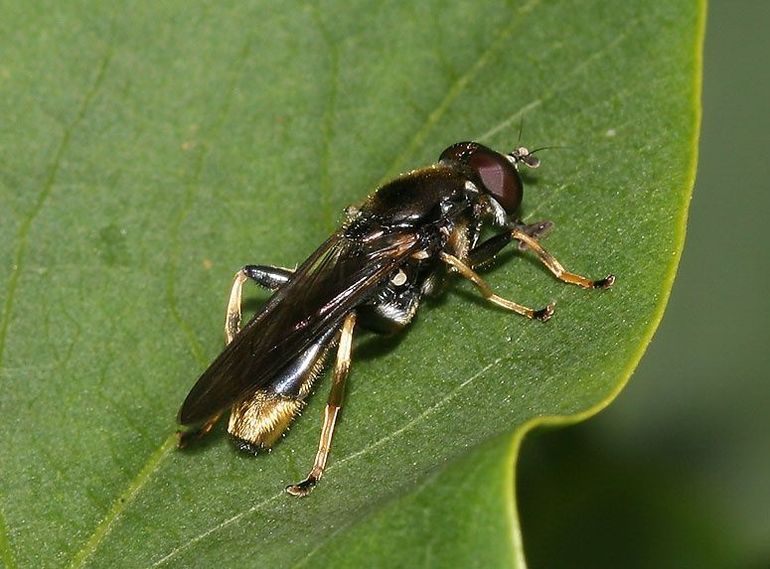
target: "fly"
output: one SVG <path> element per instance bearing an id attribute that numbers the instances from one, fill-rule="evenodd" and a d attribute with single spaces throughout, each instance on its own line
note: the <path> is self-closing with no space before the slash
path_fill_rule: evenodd
<path id="1" fill-rule="evenodd" d="M 475 142 L 460 142 L 445 149 L 436 164 L 409 172 L 378 188 L 359 205 L 347 208 L 344 224 L 295 270 L 263 265 L 247 265 L 236 273 L 228 304 L 225 325 L 226 347 L 192 387 L 178 414 L 178 422 L 188 428 L 180 434 L 179 447 L 211 431 L 224 412 L 229 409 L 228 431 L 240 449 L 255 453 L 272 447 L 301 411 L 332 350 L 336 349 L 331 388 L 324 412 L 320 441 L 314 464 L 305 480 L 285 488 L 292 496 L 307 496 L 323 475 L 350 368 L 353 336 L 357 326 L 381 333 L 396 333 L 410 324 L 423 297 L 437 293 L 446 277 L 454 272 L 471 281 L 487 301 L 528 318 L 546 321 L 553 315 L 554 305 L 533 309 L 496 295 L 475 269 L 491 261 L 504 247 L 515 241 L 520 249 L 531 251 L 558 280 L 586 288 L 606 289 L 614 283 L 614 275 L 595 281 L 568 271 L 539 243 L 539 238 L 553 226 L 550 221 L 527 224 L 516 218 L 523 196 L 523 186 L 518 167 L 538 168 L 540 160 L 523 146 L 503 155 Z M 241 327 L 242 288 L 247 279 L 274 292 L 268 301 L 245 326 Z M 481 242 L 480 235 L 485 225 L 497 229 L 497 235 Z"/>

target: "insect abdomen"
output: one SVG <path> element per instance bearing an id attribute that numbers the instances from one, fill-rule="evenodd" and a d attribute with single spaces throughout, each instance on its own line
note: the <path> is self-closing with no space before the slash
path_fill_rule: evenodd
<path id="1" fill-rule="evenodd" d="M 316 379 L 324 369 L 329 348 L 335 343 L 334 338 L 337 326 L 330 328 L 281 371 L 267 387 L 258 389 L 253 393 L 232 406 L 228 427 L 228 431 L 240 449 L 254 453 L 270 448 L 284 433 L 302 409 Z"/>
<path id="2" fill-rule="evenodd" d="M 250 396 L 232 407 L 228 426 L 228 431 L 240 449 L 254 453 L 270 448 L 278 440 L 301 410 L 305 403 L 301 400 L 260 389 Z"/>

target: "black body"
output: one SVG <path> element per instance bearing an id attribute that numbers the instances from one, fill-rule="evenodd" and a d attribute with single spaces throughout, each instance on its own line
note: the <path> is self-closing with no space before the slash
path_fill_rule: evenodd
<path id="1" fill-rule="evenodd" d="M 308 496 L 324 473 L 352 359 L 353 340 L 356 323 L 380 333 L 396 333 L 411 322 L 423 297 L 434 292 L 450 270 L 471 281 L 488 302 L 528 318 L 545 321 L 553 314 L 554 304 L 536 310 L 496 295 L 474 268 L 486 263 L 511 241 L 532 252 L 558 280 L 585 288 L 604 289 L 615 283 L 612 275 L 596 281 L 569 271 L 539 243 L 538 238 L 552 227 L 549 221 L 525 225 L 515 218 L 523 197 L 523 186 L 516 167 L 521 164 L 535 168 L 540 162 L 526 148 L 518 148 L 506 156 L 472 141 L 451 145 L 442 153 L 437 164 L 407 173 L 379 188 L 357 207 L 348 207 L 346 222 L 295 270 L 248 264 L 235 274 L 225 321 L 226 347 L 195 384 L 179 411 L 179 423 L 199 426 L 179 433 L 179 447 L 211 431 L 225 409 L 230 409 L 228 431 L 240 449 L 256 452 L 272 447 L 302 410 L 334 344 L 338 347 L 315 461 L 306 479 L 285 489 L 294 496 Z M 242 287 L 247 279 L 276 292 L 241 330 Z M 484 224 L 498 228 L 497 234 L 478 244 Z"/>
<path id="2" fill-rule="evenodd" d="M 348 217 L 342 226 L 284 281 L 282 274 L 265 276 L 265 281 L 277 287 L 276 292 L 201 376 L 180 408 L 179 423 L 189 425 L 205 422 L 260 388 L 295 397 L 303 371 L 316 364 L 349 312 L 358 311 L 363 325 L 379 332 L 394 332 L 409 324 L 423 295 L 431 293 L 448 268 L 438 255 L 443 251 L 460 259 L 472 259 L 482 226 L 486 222 L 505 230 L 518 224 L 512 219 L 522 200 L 522 184 L 516 168 L 519 162 L 534 167 L 538 161 L 524 148 L 505 156 L 476 143 L 458 143 L 446 149 L 436 165 L 412 171 L 379 188 L 359 206 L 348 208 Z M 497 245 L 480 247 L 482 256 L 493 256 L 510 238 Z"/>

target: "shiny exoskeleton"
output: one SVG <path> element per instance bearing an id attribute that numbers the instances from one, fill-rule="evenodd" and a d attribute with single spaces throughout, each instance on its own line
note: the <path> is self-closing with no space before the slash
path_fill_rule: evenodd
<path id="1" fill-rule="evenodd" d="M 345 223 L 295 270 L 249 264 L 236 274 L 225 322 L 226 348 L 197 381 L 179 411 L 179 423 L 196 427 L 181 434 L 180 445 L 211 430 L 225 409 L 231 409 L 228 430 L 240 447 L 253 452 L 272 447 L 300 411 L 324 367 L 329 351 L 337 345 L 331 392 L 325 410 L 321 439 L 313 468 L 305 480 L 286 489 L 294 495 L 307 495 L 323 475 L 350 365 L 353 333 L 356 323 L 383 334 L 401 331 L 413 318 L 423 297 L 436 291 L 447 274 L 455 272 L 472 281 L 488 301 L 529 318 L 547 320 L 554 313 L 552 304 L 537 311 L 495 295 L 473 268 L 488 262 L 511 241 L 535 253 L 559 280 L 588 288 L 607 288 L 615 281 L 612 276 L 596 281 L 569 272 L 537 242 L 552 225 L 547 221 L 526 225 L 516 218 L 524 193 L 518 166 L 538 167 L 540 161 L 524 147 L 503 155 L 475 142 L 461 142 L 444 149 L 437 164 L 409 172 L 380 187 L 361 204 L 347 208 Z M 248 279 L 276 292 L 241 330 L 241 296 L 243 283 Z M 498 234 L 479 244 L 484 225 L 499 229 Z"/>

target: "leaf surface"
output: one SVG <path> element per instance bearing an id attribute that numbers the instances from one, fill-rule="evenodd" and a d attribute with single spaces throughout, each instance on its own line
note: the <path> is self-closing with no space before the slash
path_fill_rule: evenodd
<path id="1" fill-rule="evenodd" d="M 20 3 L 6 9 L 0 23 L 0 557 L 8 567 L 289 566 L 340 553 L 328 550 L 412 491 L 421 501 L 418 508 L 438 521 L 430 526 L 436 545 L 460 537 L 421 488 L 445 476 L 460 485 L 463 471 L 493 482 L 494 495 L 462 492 L 457 514 L 472 511 L 476 502 L 495 505 L 488 535 L 505 526 L 517 532 L 505 476 L 523 431 L 544 417 L 572 417 L 596 411 L 621 389 L 658 324 L 683 245 L 684 223 L 696 164 L 703 6 L 697 2 L 392 2 L 375 7 L 342 1 L 290 5 L 223 2 L 114 7 L 100 2 Z M 220 431 L 191 452 L 176 452 L 174 414 L 196 377 L 221 348 L 221 328 L 231 274 L 247 262 L 292 266 L 302 260 L 335 228 L 343 208 L 398 172 L 434 162 L 443 148 L 458 140 L 476 139 L 498 149 L 512 149 L 524 120 L 522 143 L 564 147 L 541 153 L 542 167 L 526 177 L 524 217 L 554 220 L 556 230 L 543 241 L 570 269 L 597 277 L 613 271 L 619 280 L 611 292 L 585 291 L 559 283 L 527 255 L 508 254 L 485 276 L 500 295 L 535 307 L 555 299 L 558 313 L 546 326 L 510 315 L 480 301 L 469 283 L 456 282 L 442 300 L 426 305 L 407 334 L 391 339 L 361 337 L 327 477 L 308 500 L 294 500 L 281 490 L 305 475 L 314 455 L 325 391 L 322 387 L 289 435 L 271 454 L 254 458 L 238 454 Z M 520 552 L 501 542 L 498 559 L 520 563 Z M 423 555 L 416 540 L 402 554 Z"/>

